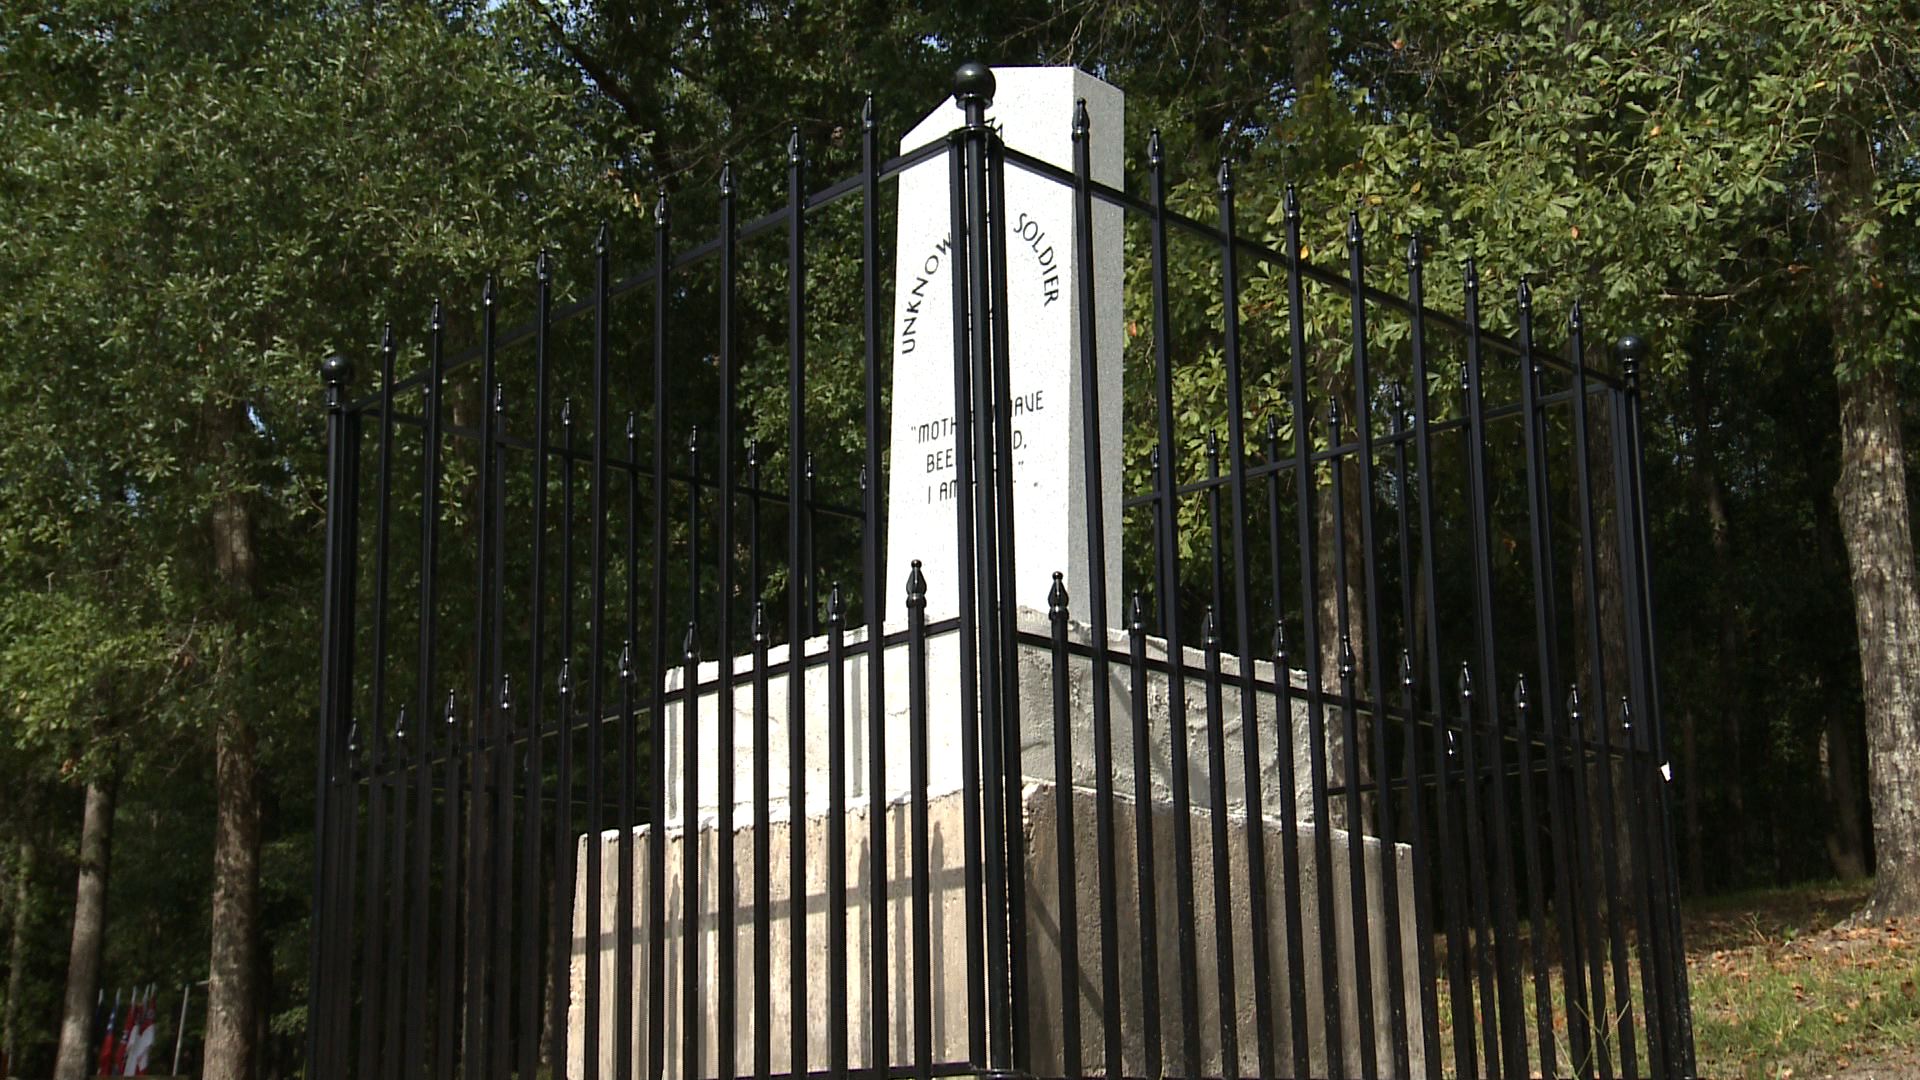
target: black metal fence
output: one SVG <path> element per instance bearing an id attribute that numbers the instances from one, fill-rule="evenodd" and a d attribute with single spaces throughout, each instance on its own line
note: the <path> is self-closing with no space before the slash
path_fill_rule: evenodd
<path id="1" fill-rule="evenodd" d="M 985 118 L 992 78 L 963 68 L 964 126 L 922 149 L 886 161 L 869 107 L 858 175 L 811 189 L 795 136 L 785 205 L 749 220 L 724 174 L 714 238 L 677 245 L 661 198 L 650 253 L 636 261 L 603 232 L 585 298 L 563 304 L 543 256 L 529 318 L 504 331 L 489 282 L 466 350 L 448 356 L 449 316 L 436 307 L 413 375 L 389 330 L 372 394 L 351 396 L 349 361 L 328 361 L 329 505 L 310 1062 L 324 1078 L 1073 1075 L 1690 1075 L 1693 1046 L 1677 908 L 1641 486 L 1637 340 L 1622 339 L 1611 372 L 1590 368 L 1577 307 L 1557 348 L 1539 347 L 1524 283 L 1511 337 L 1484 329 L 1471 265 L 1459 317 L 1427 308 L 1418 241 L 1407 251 L 1403 296 L 1371 284 L 1356 222 L 1344 274 L 1303 260 L 1300 211 L 1289 191 L 1279 251 L 1236 233 L 1231 173 L 1220 170 L 1216 221 L 1173 212 L 1157 137 L 1136 194 L 1091 181 L 1084 110 L 1069 171 L 1006 147 Z M 1018 171 L 1072 191 L 1078 317 L 1095 325 L 1094 208 L 1121 210 L 1129 249 L 1123 455 L 1104 453 L 1096 334 L 1078 336 L 1081 505 L 1041 508 L 1099 538 L 1119 515 L 1121 547 L 1091 542 L 1081 621 L 1059 581 L 1044 612 L 1023 612 L 1014 588 L 1015 531 L 1033 518 L 1014 484 L 1005 180 Z M 900 213 L 889 184 L 910 168 L 944 161 L 950 180 L 956 560 L 886 568 L 890 347 L 887 225 Z M 928 581 L 959 588 L 958 615 L 928 618 Z M 1285 301 L 1251 311 L 1241 299 L 1256 275 Z M 905 620 L 881 626 L 889 589 L 905 597 Z M 1105 506 L 1101 481 L 1118 469 L 1126 496 Z M 1113 561 L 1127 595 L 1106 594 Z"/>

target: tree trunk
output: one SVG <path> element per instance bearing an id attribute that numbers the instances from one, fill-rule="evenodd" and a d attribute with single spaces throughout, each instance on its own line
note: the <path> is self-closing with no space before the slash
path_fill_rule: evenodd
<path id="1" fill-rule="evenodd" d="M 30 914 L 31 882 L 36 860 L 36 849 L 32 839 L 21 842 L 19 862 L 14 879 L 14 895 L 11 905 L 11 923 L 5 1012 L 0 1021 L 0 1058 L 4 1058 L 4 1068 L 0 1068 L 0 1074 L 10 1075 L 17 1070 L 19 1059 L 19 1037 L 20 1001 L 25 985 L 24 969 L 27 958 L 27 924 Z"/>
<path id="2" fill-rule="evenodd" d="M 1916 592 L 1914 559 L 1897 390 L 1890 372 L 1875 368 L 1840 384 L 1842 463 L 1837 495 L 1854 596 L 1868 747 L 1868 781 L 1876 862 L 1874 891 L 1859 917 L 1870 922 L 1920 913 L 1920 722 L 1920 593 Z"/>
<path id="3" fill-rule="evenodd" d="M 1873 351 L 1881 345 L 1886 317 L 1876 275 L 1879 250 L 1871 224 L 1874 162 L 1863 133 L 1848 133 L 1831 151 L 1829 218 L 1835 261 L 1830 302 L 1835 365 L 1839 376 L 1841 466 L 1835 493 L 1849 563 L 1861 668 L 1876 868 L 1874 890 L 1857 919 L 1873 922 L 1920 913 L 1920 592 L 1916 591 L 1914 555 L 1898 386 L 1892 372 Z"/>
<path id="4" fill-rule="evenodd" d="M 100 978 L 117 777 L 109 775 L 89 784 L 86 790 L 68 973 L 54 1080 L 84 1080 L 94 1074 L 93 1024 Z"/>
<path id="5" fill-rule="evenodd" d="M 247 716 L 235 703 L 222 703 L 215 721 L 216 818 L 207 1022 L 203 1069 L 204 1080 L 248 1080 L 255 1075 L 259 1003 L 256 983 L 260 854 L 260 805 L 255 733 Z M 238 488 L 217 493 L 211 518 L 212 552 L 216 577 L 240 606 L 251 599 L 257 570 L 250 507 Z M 209 411 L 209 451 L 215 460 L 234 463 L 245 421 L 240 405 L 231 405 Z"/>

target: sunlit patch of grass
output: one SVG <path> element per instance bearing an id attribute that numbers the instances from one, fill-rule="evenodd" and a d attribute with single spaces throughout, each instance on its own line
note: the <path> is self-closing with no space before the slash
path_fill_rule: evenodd
<path id="1" fill-rule="evenodd" d="M 1920 1042 L 1920 929 L 1897 924 L 1838 930 L 1832 924 L 1864 899 L 1865 887 L 1821 885 L 1723 898 L 1690 910 L 1689 966 L 1700 1071 L 1705 1076 L 1774 1077 L 1815 1074 Z"/>

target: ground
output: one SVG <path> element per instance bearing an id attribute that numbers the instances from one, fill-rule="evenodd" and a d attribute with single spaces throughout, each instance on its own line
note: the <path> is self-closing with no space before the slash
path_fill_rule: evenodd
<path id="1" fill-rule="evenodd" d="M 1686 922 L 1691 986 L 1701 1076 L 1870 1080 L 1920 1076 L 1920 929 L 1896 923 L 1864 929 L 1839 926 L 1866 896 L 1867 885 L 1822 884 L 1723 896 L 1689 905 Z"/>

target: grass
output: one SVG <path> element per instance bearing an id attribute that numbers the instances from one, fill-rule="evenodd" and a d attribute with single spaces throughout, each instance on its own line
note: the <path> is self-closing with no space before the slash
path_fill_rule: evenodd
<path id="1" fill-rule="evenodd" d="M 1700 1069 L 1702 1076 L 1786 1078 L 1830 1075 L 1852 1069 L 1891 1077 L 1920 1069 L 1920 992 L 1920 938 L 1898 923 L 1872 928 L 1836 929 L 1834 925 L 1860 904 L 1867 886 L 1828 883 L 1718 897 L 1688 907 L 1689 971 Z"/>
<path id="2" fill-rule="evenodd" d="M 1838 1075 L 1888 1077 L 1920 1074 L 1920 926 L 1911 938 L 1903 925 L 1844 930 L 1835 927 L 1863 901 L 1868 886 L 1821 883 L 1719 896 L 1687 904 L 1683 914 L 1700 1076 L 1782 1079 Z M 1559 963 L 1549 964 L 1558 1072 L 1571 1069 Z M 1440 1020 L 1443 1067 L 1451 1073 L 1453 1004 L 1444 977 L 1444 945 L 1441 940 Z M 1535 1014 L 1531 962 L 1526 960 L 1523 984 L 1528 1042 L 1533 1043 Z M 1642 1017 L 1636 951 L 1630 950 L 1632 1008 Z M 1637 1038 L 1636 1052 L 1644 1066 L 1647 1046 Z"/>

